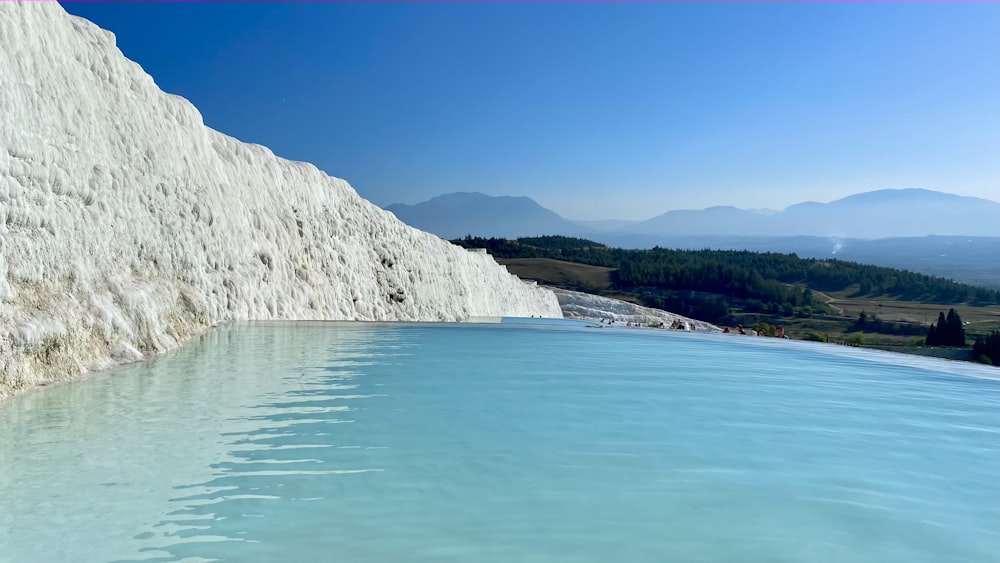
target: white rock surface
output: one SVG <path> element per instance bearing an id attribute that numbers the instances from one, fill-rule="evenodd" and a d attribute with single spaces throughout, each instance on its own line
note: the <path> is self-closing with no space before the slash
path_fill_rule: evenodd
<path id="1" fill-rule="evenodd" d="M 114 36 L 88 21 L 68 14 L 55 2 L 0 3 L 0 396 L 37 383 L 71 378 L 86 371 L 137 359 L 170 348 L 216 322 L 249 319 L 457 320 L 475 316 L 562 316 L 554 294 L 522 283 L 487 255 L 472 253 L 407 226 L 357 195 L 345 181 L 328 176 L 310 164 L 279 159 L 263 146 L 245 144 L 204 126 L 200 113 L 184 99 L 160 91 L 150 76 L 116 49 Z"/>
<path id="2" fill-rule="evenodd" d="M 565 317 L 585 319 L 597 322 L 603 320 L 614 320 L 616 324 L 624 325 L 630 323 L 645 326 L 656 325 L 662 322 L 669 328 L 676 322 L 678 326 L 686 327 L 686 330 L 714 332 L 721 332 L 720 328 L 711 324 L 658 309 L 649 308 L 620 300 L 562 289 L 554 288 L 553 291 L 557 296 Z"/>

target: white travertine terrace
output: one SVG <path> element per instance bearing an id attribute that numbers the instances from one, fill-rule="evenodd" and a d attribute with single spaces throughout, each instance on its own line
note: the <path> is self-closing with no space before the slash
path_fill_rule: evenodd
<path id="1" fill-rule="evenodd" d="M 408 226 L 359 196 L 345 181 L 328 176 L 311 164 L 280 159 L 263 146 L 246 144 L 204 126 L 200 113 L 185 99 L 160 91 L 151 77 L 116 48 L 114 35 L 52 3 L 4 3 L 0 3 L 0 396 L 36 384 L 78 376 L 87 371 L 134 360 L 175 347 L 189 337 L 221 321 L 261 319 L 458 320 L 476 316 L 562 316 L 555 296 L 548 290 L 523 284 L 487 255 L 469 252 Z"/>
<path id="2" fill-rule="evenodd" d="M 577 318 L 598 321 L 604 319 L 621 324 L 630 323 L 644 326 L 657 325 L 662 322 L 669 328 L 675 323 L 689 330 L 711 332 L 722 332 L 720 328 L 714 325 L 662 310 L 645 307 L 617 299 L 561 289 L 553 289 L 557 296 L 564 314 L 568 318 Z"/>

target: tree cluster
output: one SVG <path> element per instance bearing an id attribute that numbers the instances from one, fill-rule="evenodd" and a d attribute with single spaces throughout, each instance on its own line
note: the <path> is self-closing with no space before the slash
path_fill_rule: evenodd
<path id="1" fill-rule="evenodd" d="M 995 366 L 1000 366 L 1000 331 L 995 331 L 984 337 L 978 337 L 973 347 L 973 357 L 983 363 L 988 363 Z"/>
<path id="2" fill-rule="evenodd" d="M 888 322 L 878 318 L 877 314 L 873 314 L 869 315 L 866 311 L 862 311 L 851 330 L 856 331 L 861 331 L 875 333 L 895 335 L 899 335 L 920 336 L 925 334 L 925 329 L 923 325 L 917 324 Z"/>
<path id="3" fill-rule="evenodd" d="M 900 270 L 836 260 L 801 259 L 794 254 L 709 250 L 674 250 L 657 247 L 647 250 L 618 249 L 585 239 L 561 236 L 527 237 L 516 240 L 470 237 L 451 241 L 467 248 L 484 248 L 498 258 L 548 258 L 612 268 L 611 281 L 615 290 L 636 294 L 649 306 L 658 306 L 650 301 L 672 302 L 683 310 L 698 310 L 715 315 L 695 317 L 714 322 L 724 322 L 725 315 L 719 312 L 737 304 L 746 312 L 789 315 L 823 310 L 823 304 L 814 304 L 811 291 L 800 286 L 805 286 L 824 291 L 842 291 L 857 285 L 855 296 L 887 297 L 906 300 L 943 303 L 1000 304 L 1000 292 L 970 286 L 942 278 Z M 710 299 L 698 294 L 714 294 Z"/>
<path id="4" fill-rule="evenodd" d="M 962 347 L 966 346 L 966 338 L 963 324 L 959 315 L 954 308 L 948 310 L 947 316 L 940 311 L 937 323 L 932 323 L 928 331 L 925 342 L 929 346 L 945 346 Z"/>

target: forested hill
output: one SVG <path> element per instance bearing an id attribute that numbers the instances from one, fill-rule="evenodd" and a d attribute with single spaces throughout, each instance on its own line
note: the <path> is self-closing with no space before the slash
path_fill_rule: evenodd
<path id="1" fill-rule="evenodd" d="M 484 248 L 497 258 L 548 258 L 614 268 L 612 282 L 616 289 L 634 291 L 638 290 L 695 291 L 715 294 L 723 298 L 760 301 L 769 309 L 789 309 L 811 304 L 812 296 L 808 290 L 838 291 L 856 288 L 856 296 L 884 297 L 923 302 L 983 305 L 1000 304 L 1000 291 L 974 287 L 949 280 L 901 270 L 830 259 L 804 259 L 791 254 L 712 250 L 689 251 L 658 248 L 639 250 L 613 248 L 585 239 L 557 236 L 511 239 L 469 237 L 451 241 L 467 248 Z"/>

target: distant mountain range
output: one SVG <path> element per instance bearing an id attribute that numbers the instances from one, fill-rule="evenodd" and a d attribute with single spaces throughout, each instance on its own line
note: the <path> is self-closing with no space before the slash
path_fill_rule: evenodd
<path id="1" fill-rule="evenodd" d="M 449 239 L 469 235 L 514 238 L 521 236 L 551 235 L 582 236 L 621 246 L 613 241 L 632 241 L 631 245 L 652 246 L 658 237 L 727 236 L 806 236 L 875 239 L 895 237 L 919 237 L 931 235 L 1000 236 L 1000 202 L 921 189 L 887 189 L 853 195 L 828 203 L 806 202 L 790 206 L 782 211 L 748 210 L 725 206 L 696 210 L 680 210 L 670 211 L 641 222 L 621 221 L 573 221 L 562 217 L 527 197 L 491 196 L 479 193 L 455 193 L 443 195 L 415 205 L 394 204 L 386 208 L 406 223 Z"/>
<path id="2" fill-rule="evenodd" d="M 408 224 L 448 239 L 472 236 L 509 238 L 544 235 L 578 236 L 620 248 L 649 248 L 655 246 L 685 249 L 738 249 L 765 252 L 795 253 L 802 257 L 834 257 L 857 262 L 906 269 L 1000 290 L 1000 206 L 998 202 L 919 189 L 875 191 L 854 195 L 829 203 L 801 203 L 780 211 L 714 207 L 702 210 L 671 211 L 644 221 L 573 221 L 564 218 L 527 197 L 497 197 L 476 193 L 450 193 L 416 205 L 392 205 L 387 208 Z"/>
<path id="3" fill-rule="evenodd" d="M 413 205 L 397 204 L 390 205 L 385 208 L 407 224 L 450 240 L 468 235 L 505 238 L 558 234 L 570 236 L 581 236 L 592 234 L 594 230 L 564 218 L 553 211 L 543 207 L 529 197 L 491 196 L 476 192 L 458 192 L 438 196 L 424 202 Z"/>

